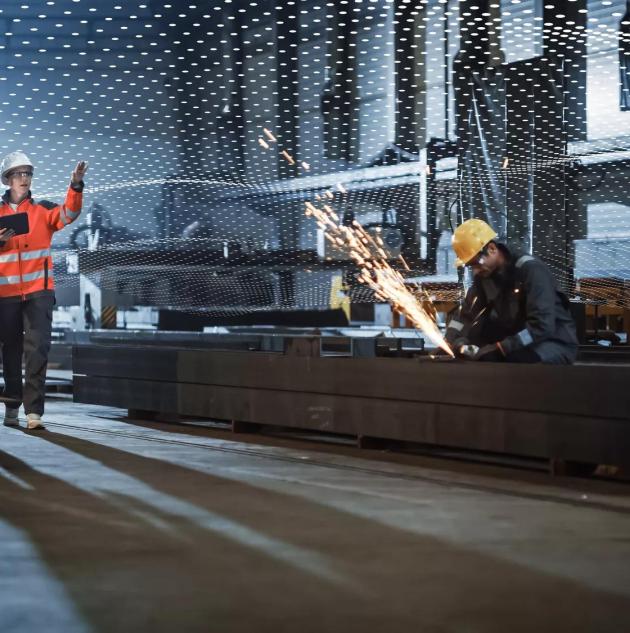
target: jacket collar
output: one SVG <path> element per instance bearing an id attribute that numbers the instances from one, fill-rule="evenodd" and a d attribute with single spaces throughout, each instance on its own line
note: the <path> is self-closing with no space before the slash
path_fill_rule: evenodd
<path id="1" fill-rule="evenodd" d="M 10 204 L 10 189 L 7 189 L 3 195 L 2 200 L 8 204 Z M 29 190 L 26 197 L 18 204 L 20 204 L 26 200 L 28 200 L 32 202 L 32 195 L 30 190 Z"/>

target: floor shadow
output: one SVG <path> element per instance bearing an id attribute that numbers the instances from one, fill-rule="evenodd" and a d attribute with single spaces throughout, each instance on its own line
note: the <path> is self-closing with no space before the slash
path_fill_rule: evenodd
<path id="1" fill-rule="evenodd" d="M 100 630 L 148 630 L 140 614 L 156 612 L 165 621 L 150 630 L 168 630 L 185 611 L 189 627 L 169 630 L 395 631 L 512 631 L 618 631 L 630 626 L 630 600 L 434 538 L 398 529 L 292 495 L 269 490 L 61 433 L 49 432 L 36 437 L 82 455 L 177 499 L 281 544 L 316 555 L 329 562 L 335 574 L 349 583 L 329 581 L 286 561 L 282 563 L 253 546 L 218 535 L 188 518 L 158 511 L 143 499 L 129 498 L 123 513 L 119 502 L 106 501 L 33 471 L 24 462 L 12 464 L 20 478 L 32 481 L 38 494 L 33 505 L 41 519 L 23 512 L 24 498 L 17 490 L 7 504 L 2 500 L 2 515 L 28 532 L 52 570 L 62 577 L 76 601 Z M 124 628 L 108 629 L 103 623 L 122 600 L 136 615 L 132 623 L 119 623 Z M 201 620 L 211 616 L 219 626 L 204 629 Z M 68 529 L 67 523 L 74 520 L 67 508 L 80 510 L 76 524 Z M 86 570 L 100 580 L 84 583 Z M 140 521 L 135 516 L 152 517 L 152 522 Z M 52 497 L 58 510 L 47 506 Z M 437 511 L 428 503 L 426 513 Z M 104 516 L 100 523 L 90 517 Z M 125 499 L 125 490 L 116 494 Z"/>
<path id="2" fill-rule="evenodd" d="M 546 472 L 529 468 L 519 468 L 485 462 L 481 459 L 466 459 L 465 451 L 455 457 L 446 457 L 421 451 L 421 447 L 404 450 L 359 449 L 355 446 L 319 439 L 316 432 L 302 432 L 291 437 L 290 430 L 286 433 L 232 433 L 230 429 L 217 426 L 196 426 L 192 424 L 135 419 L 116 416 L 115 420 L 133 427 L 157 431 L 161 433 L 183 435 L 193 438 L 208 438 L 236 442 L 247 445 L 302 450 L 314 450 L 322 454 L 347 456 L 356 459 L 369 459 L 377 469 L 379 464 L 391 464 L 430 469 L 435 473 L 456 474 L 471 477 L 489 478 L 498 482 L 512 482 L 534 486 L 540 490 L 542 496 L 562 502 L 560 498 L 549 494 L 549 486 L 571 492 L 597 494 L 626 499 L 630 496 L 630 482 L 570 477 L 552 477 Z M 480 483 L 480 489 L 485 487 Z"/>
<path id="3" fill-rule="evenodd" d="M 68 594 L 93 631 L 104 632 L 190 632 L 223 631 L 334 630 L 325 608 L 338 596 L 335 585 L 276 560 L 251 547 L 236 542 L 181 516 L 160 511 L 153 505 L 123 492 L 95 495 L 34 469 L 23 461 L 0 450 L 0 466 L 23 484 L 0 477 L 0 518 L 26 533 L 46 566 L 63 584 Z M 320 614 L 311 621 L 305 617 L 304 602 L 294 600 L 297 586 L 302 596 L 308 596 L 309 606 Z M 50 622 L 45 629 L 49 633 L 63 633 Z M 42 596 L 33 595 L 34 609 Z M 295 623 L 287 628 L 285 622 Z"/>

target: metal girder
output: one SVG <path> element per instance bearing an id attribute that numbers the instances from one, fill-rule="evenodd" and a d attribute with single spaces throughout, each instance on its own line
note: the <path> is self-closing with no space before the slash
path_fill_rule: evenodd
<path id="1" fill-rule="evenodd" d="M 125 408 L 314 430 L 347 435 L 366 436 L 542 458 L 630 465 L 630 393 L 624 387 L 630 377 L 630 366 L 611 367 L 600 365 L 567 367 L 419 361 L 411 359 L 319 357 L 260 352 L 83 346 L 74 348 L 75 401 Z"/>
<path id="2" fill-rule="evenodd" d="M 315 357 L 308 355 L 239 351 L 165 349 L 161 348 L 83 346 L 75 348 L 73 366 L 75 374 L 151 381 L 307 392 L 368 398 L 380 398 L 494 408 L 505 410 L 606 417 L 630 421 L 630 393 L 627 389 L 630 373 L 630 366 L 585 365 L 581 366 L 514 365 L 496 363 L 448 362 L 443 363 L 411 359 L 385 358 Z"/>

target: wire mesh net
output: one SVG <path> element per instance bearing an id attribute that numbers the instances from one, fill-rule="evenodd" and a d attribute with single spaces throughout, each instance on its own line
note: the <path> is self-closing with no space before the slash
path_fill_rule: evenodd
<path id="1" fill-rule="evenodd" d="M 78 159 L 90 160 L 82 217 L 55 237 L 55 278 L 58 289 L 79 290 L 82 275 L 120 306 L 150 306 L 200 312 L 210 315 L 262 313 L 271 310 L 325 309 L 337 305 L 340 292 L 358 303 L 383 300 L 361 280 L 347 245 L 331 243 L 306 209 L 306 203 L 331 206 L 341 226 L 359 225 L 383 246 L 389 265 L 410 281 L 426 284 L 434 298 L 457 299 L 458 279 L 450 246 L 451 227 L 470 216 L 490 221 L 505 242 L 543 258 L 570 297 L 630 308 L 630 202 L 630 20 L 623 0 L 579 0 L 546 4 L 533 0 L 459 1 L 322 0 L 189 2 L 85 0 L 26 0 L 2 4 L 0 11 L 0 151 L 24 150 L 35 164 L 34 197 L 62 202 L 70 172 Z"/>

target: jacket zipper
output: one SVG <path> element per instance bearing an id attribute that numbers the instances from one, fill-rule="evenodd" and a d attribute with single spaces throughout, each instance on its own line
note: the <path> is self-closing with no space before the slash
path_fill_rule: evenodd
<path id="1" fill-rule="evenodd" d="M 26 296 L 24 290 L 23 272 L 22 268 L 21 249 L 21 239 L 18 239 L 18 265 L 19 269 L 20 285 L 22 300 L 26 300 Z M 12 212 L 17 214 L 17 209 Z M 19 209 L 19 204 L 18 207 Z"/>
<path id="2" fill-rule="evenodd" d="M 44 265 L 44 289 L 47 290 L 48 288 L 48 275 L 49 271 L 48 260 L 46 257 Z"/>
<path id="3" fill-rule="evenodd" d="M 21 249 L 21 239 L 18 239 L 18 263 L 20 282 L 20 288 L 21 292 L 22 300 L 26 300 L 26 296 L 24 290 L 23 272 L 22 268 Z M 13 213 L 17 213 L 18 209 L 12 210 Z M 19 204 L 18 207 L 19 209 Z"/>
<path id="4" fill-rule="evenodd" d="M 21 252 L 19 249 L 20 247 L 18 246 L 18 260 L 19 268 L 20 286 L 22 299 L 25 300 L 24 285 L 22 273 L 22 267 Z"/>

